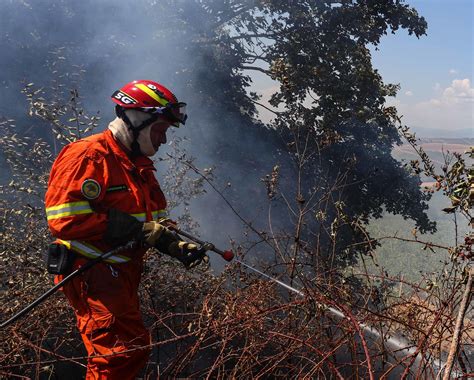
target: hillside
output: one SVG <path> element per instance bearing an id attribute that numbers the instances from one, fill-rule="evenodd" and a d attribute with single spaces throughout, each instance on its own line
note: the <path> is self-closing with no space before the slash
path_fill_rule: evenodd
<path id="1" fill-rule="evenodd" d="M 442 268 L 448 258 L 446 254 L 440 250 L 423 249 L 423 245 L 405 242 L 394 239 L 383 240 L 381 247 L 377 249 L 377 260 L 379 265 L 391 275 L 403 275 L 406 280 L 417 281 L 431 272 L 435 272 Z M 429 203 L 428 216 L 437 223 L 437 233 L 421 235 L 416 231 L 416 238 L 423 241 L 430 241 L 436 244 L 452 246 L 468 231 L 468 223 L 462 216 L 443 213 L 442 209 L 450 205 L 449 200 L 440 193 L 434 193 Z M 420 138 L 420 145 L 432 159 L 438 170 L 444 163 L 444 156 L 448 153 L 456 152 L 463 153 L 469 150 L 474 144 L 474 139 Z M 394 236 L 406 239 L 414 239 L 415 223 L 399 216 L 386 213 L 382 219 L 372 221 L 368 229 L 377 237 Z M 406 161 L 417 159 L 417 155 L 409 144 L 405 144 L 394 149 L 393 156 L 399 160 Z M 430 179 L 421 177 L 424 182 Z M 459 230 L 456 236 L 456 223 Z M 374 265 L 373 269 L 381 270 Z"/>

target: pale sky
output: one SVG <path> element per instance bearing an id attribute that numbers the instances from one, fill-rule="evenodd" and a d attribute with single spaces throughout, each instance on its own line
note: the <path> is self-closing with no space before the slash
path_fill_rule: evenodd
<path id="1" fill-rule="evenodd" d="M 400 83 L 401 87 L 396 100 L 392 101 L 397 107 L 405 123 L 421 134 L 427 129 L 445 130 L 448 138 L 452 132 L 456 136 L 456 130 L 468 130 L 463 137 L 474 137 L 473 128 L 474 89 L 473 76 L 473 32 L 474 2 L 470 0 L 408 0 L 407 3 L 415 7 L 428 23 L 427 35 L 418 39 L 403 31 L 384 37 L 379 51 L 373 51 L 373 64 L 380 72 L 385 81 Z"/>
<path id="2" fill-rule="evenodd" d="M 404 122 L 421 136 L 442 137 L 474 137 L 473 126 L 474 91 L 473 74 L 473 36 L 474 0 L 407 0 L 406 2 L 417 9 L 420 15 L 428 21 L 427 35 L 418 39 L 414 36 L 409 36 L 406 31 L 400 30 L 394 35 L 390 34 L 382 38 L 378 51 L 373 50 L 373 66 L 379 70 L 385 82 L 398 83 L 402 86 L 396 98 L 389 102 L 396 105 Z M 267 99 L 276 89 L 275 84 L 259 74 L 251 74 L 255 81 L 255 90 L 264 95 L 262 100 Z M 272 115 L 266 111 L 261 111 L 261 118 L 267 121 Z"/>

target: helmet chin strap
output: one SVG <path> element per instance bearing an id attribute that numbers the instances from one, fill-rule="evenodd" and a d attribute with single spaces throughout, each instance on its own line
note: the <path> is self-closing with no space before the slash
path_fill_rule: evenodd
<path id="1" fill-rule="evenodd" d="M 143 153 L 140 148 L 140 143 L 139 145 L 138 138 L 141 131 L 148 126 L 153 123 L 158 119 L 158 115 L 150 115 L 150 117 L 139 124 L 135 126 L 130 119 L 125 111 L 127 110 L 122 107 L 118 105 L 115 107 L 116 115 L 124 121 L 128 127 L 132 132 L 134 138 L 131 147 L 132 152 L 131 153 L 132 157 L 136 157 L 144 154 Z"/>

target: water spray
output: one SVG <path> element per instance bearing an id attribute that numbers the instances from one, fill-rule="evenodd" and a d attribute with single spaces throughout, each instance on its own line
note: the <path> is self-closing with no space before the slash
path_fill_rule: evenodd
<path id="1" fill-rule="evenodd" d="M 196 237 L 173 226 L 169 228 L 173 230 L 177 233 L 201 245 L 203 249 L 217 253 L 228 262 L 233 261 L 249 269 L 263 277 L 304 298 L 305 293 L 286 283 L 274 277 L 269 275 L 246 263 L 241 260 L 234 258 L 234 253 L 230 250 L 223 251 L 217 248 L 211 243 L 203 241 Z M 383 333 L 373 327 L 363 323 L 357 322 L 361 329 L 366 333 L 379 339 L 384 339 L 385 342 L 397 350 L 406 353 L 407 355 L 411 355 L 416 352 L 416 348 L 409 346 L 409 344 L 399 339 Z M 329 313 L 341 319 L 349 319 L 344 313 L 337 309 L 324 304 L 319 305 L 324 306 Z M 431 361 L 434 367 L 439 369 L 439 374 L 446 364 L 441 359 Z M 416 357 L 416 361 L 420 361 L 423 357 L 419 352 Z"/>

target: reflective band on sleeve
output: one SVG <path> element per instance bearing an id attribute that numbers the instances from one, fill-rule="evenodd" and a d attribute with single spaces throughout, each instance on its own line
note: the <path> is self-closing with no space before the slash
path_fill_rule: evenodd
<path id="1" fill-rule="evenodd" d="M 47 221 L 48 220 L 56 219 L 68 216 L 84 214 L 92 213 L 94 212 L 90 206 L 89 201 L 80 201 L 78 202 L 72 202 L 46 208 Z"/>
<path id="2" fill-rule="evenodd" d="M 162 210 L 158 210 L 152 211 L 152 220 L 157 220 L 161 218 L 166 218 L 168 214 L 166 210 L 164 209 Z M 134 217 L 139 221 L 144 222 L 145 222 L 147 218 L 147 216 L 145 212 L 143 213 L 129 214 Z"/>
<path id="3" fill-rule="evenodd" d="M 153 220 L 158 220 L 163 218 L 167 218 L 168 217 L 168 213 L 167 210 L 164 209 L 155 211 L 152 212 Z"/>
<path id="4" fill-rule="evenodd" d="M 144 222 L 146 221 L 146 213 L 138 213 L 134 214 L 129 214 L 134 217 L 139 221 Z"/>
<path id="5" fill-rule="evenodd" d="M 99 256 L 103 253 L 98 249 L 92 245 L 81 241 L 67 241 L 58 239 L 58 241 L 65 245 L 69 249 L 74 251 L 90 259 L 93 259 Z M 123 263 L 127 262 L 131 260 L 129 257 L 120 255 L 115 255 L 108 257 L 105 261 L 109 263 Z"/>

